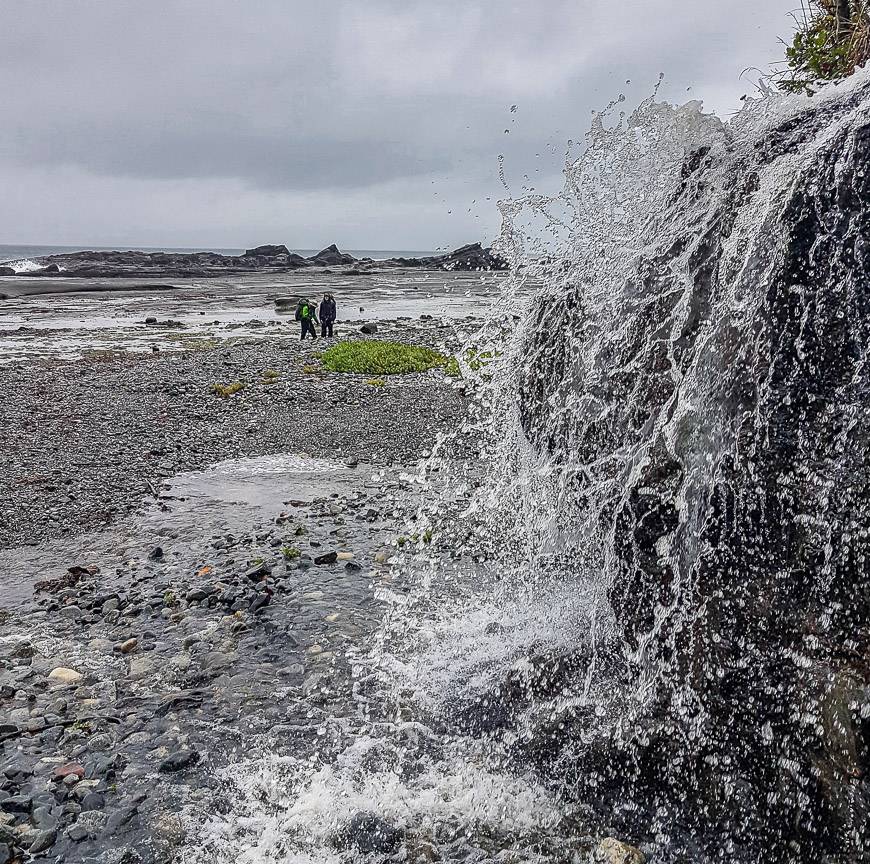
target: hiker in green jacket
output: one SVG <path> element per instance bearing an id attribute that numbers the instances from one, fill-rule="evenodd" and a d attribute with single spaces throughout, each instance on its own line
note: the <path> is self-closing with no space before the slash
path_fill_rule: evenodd
<path id="1" fill-rule="evenodd" d="M 307 298 L 302 298 L 297 306 L 296 313 L 296 320 L 301 322 L 301 339 L 304 340 L 309 332 L 313 339 L 317 339 L 314 325 L 319 323 L 317 317 L 315 306 L 309 302 Z"/>

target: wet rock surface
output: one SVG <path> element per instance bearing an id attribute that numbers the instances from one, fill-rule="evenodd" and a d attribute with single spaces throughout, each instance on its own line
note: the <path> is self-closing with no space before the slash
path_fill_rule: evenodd
<path id="1" fill-rule="evenodd" d="M 603 766 L 602 776 L 619 788 L 616 800 L 667 800 L 674 821 L 712 835 L 711 854 L 722 853 L 722 837 L 729 837 L 748 859 L 864 861 L 869 837 L 870 596 L 867 591 L 870 554 L 870 427 L 867 346 L 870 335 L 870 206 L 868 88 L 865 81 L 840 97 L 815 104 L 735 148 L 702 147 L 686 160 L 655 244 L 616 290 L 623 291 L 619 332 L 602 344 L 599 315 L 615 315 L 581 285 L 568 289 L 558 329 L 529 334 L 526 378 L 519 394 L 526 434 L 564 468 L 576 492 L 562 517 L 613 537 L 601 560 L 614 562 L 608 596 L 644 684 L 655 692 L 636 721 L 643 730 L 616 772 Z M 596 469 L 612 458 L 618 495 L 598 494 Z M 598 404 L 594 411 L 563 410 L 587 399 Z M 736 248 L 747 269 L 732 266 Z"/>

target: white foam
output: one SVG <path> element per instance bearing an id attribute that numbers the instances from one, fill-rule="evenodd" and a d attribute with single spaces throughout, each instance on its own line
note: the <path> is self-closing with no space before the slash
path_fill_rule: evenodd
<path id="1" fill-rule="evenodd" d="M 11 267 L 17 274 L 31 272 L 41 270 L 45 266 L 31 259 L 21 259 L 15 261 L 3 262 L 2 266 Z"/>
<path id="2" fill-rule="evenodd" d="M 344 751 L 335 764 L 316 768 L 292 758 L 274 756 L 233 767 L 223 773 L 223 779 L 236 787 L 237 810 L 228 816 L 211 819 L 204 828 L 201 848 L 186 851 L 184 863 L 237 861 L 241 864 L 320 864 L 344 860 L 333 845 L 334 837 L 357 812 L 373 813 L 422 842 L 449 827 L 473 826 L 519 837 L 552 827 L 561 816 L 555 799 L 530 780 L 486 769 L 485 764 L 468 760 L 468 754 L 456 754 L 443 759 L 422 762 L 410 776 L 404 776 L 393 764 L 397 755 L 390 740 L 363 737 Z M 418 735 L 420 727 L 409 725 L 408 735 Z M 379 770 L 370 766 L 378 761 L 384 766 Z M 401 742 L 403 729 L 392 740 Z"/>

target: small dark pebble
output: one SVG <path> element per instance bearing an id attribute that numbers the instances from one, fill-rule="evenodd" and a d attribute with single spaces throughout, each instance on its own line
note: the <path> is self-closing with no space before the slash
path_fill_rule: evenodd
<path id="1" fill-rule="evenodd" d="M 81 806 L 83 812 L 98 810 L 102 810 L 105 806 L 105 797 L 102 793 L 96 792 L 90 792 L 82 798 Z"/>
<path id="2" fill-rule="evenodd" d="M 387 853 L 395 851 L 401 844 L 403 837 L 403 832 L 375 814 L 366 812 L 358 812 L 351 819 L 337 838 L 337 844 L 340 848 L 348 850 L 354 848 L 363 853 L 370 853 L 374 852 Z"/>
<path id="3" fill-rule="evenodd" d="M 164 760 L 160 764 L 158 770 L 162 773 L 171 773 L 183 770 L 197 764 L 200 759 L 200 754 L 196 751 L 188 751 L 182 750 L 171 754 Z"/>
<path id="4" fill-rule="evenodd" d="M 57 831 L 54 829 L 47 829 L 38 833 L 30 846 L 29 851 L 32 854 L 39 854 L 48 850 L 54 845 L 57 839 Z"/>
<path id="5" fill-rule="evenodd" d="M 255 566 L 245 572 L 245 577 L 252 581 L 260 581 L 271 573 L 271 569 L 267 564 L 263 563 Z"/>

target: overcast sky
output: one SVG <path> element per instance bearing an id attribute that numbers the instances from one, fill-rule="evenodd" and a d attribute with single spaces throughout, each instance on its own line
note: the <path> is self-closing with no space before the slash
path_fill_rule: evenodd
<path id="1" fill-rule="evenodd" d="M 624 92 L 633 103 L 651 92 L 661 71 L 667 76 L 662 95 L 675 102 L 697 97 L 723 115 L 735 110 L 753 85 L 739 75 L 748 66 L 766 68 L 783 55 L 777 37 L 789 35 L 795 0 L 317 0 L 0 0 L 0 243 L 233 247 L 282 242 L 294 248 L 318 248 L 334 241 L 346 248 L 427 250 L 494 236 L 499 222 L 494 200 L 505 194 L 498 177 L 498 155 L 504 153 L 508 183 L 519 190 L 527 173 L 539 190 L 555 189 L 566 140 L 582 138 L 594 110 Z"/>

